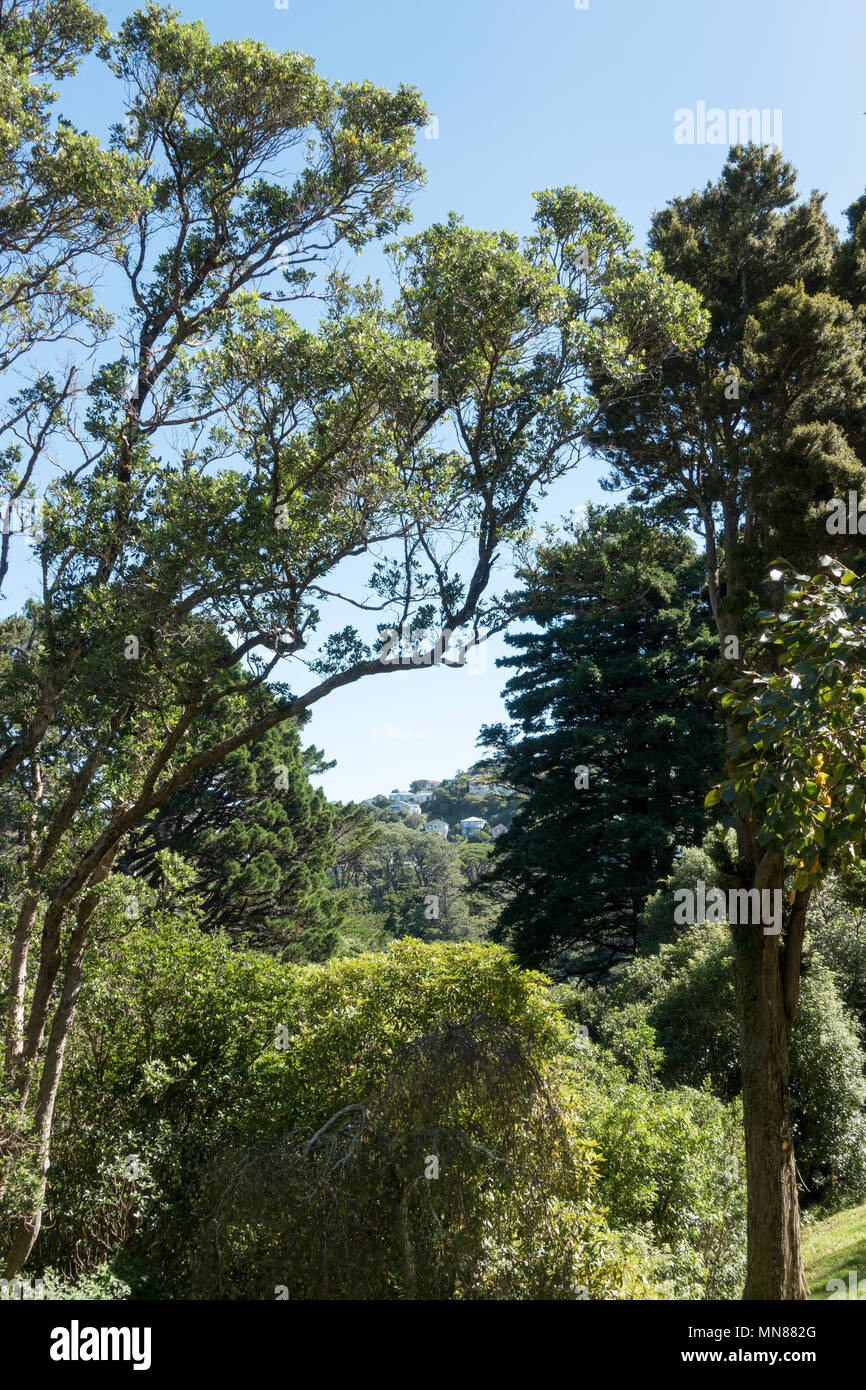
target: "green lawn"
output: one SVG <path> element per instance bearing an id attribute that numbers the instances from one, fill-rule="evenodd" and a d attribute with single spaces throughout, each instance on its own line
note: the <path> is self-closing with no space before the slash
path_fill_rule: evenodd
<path id="1" fill-rule="evenodd" d="M 866 1280 L 866 1202 L 864 1204 L 839 1213 L 811 1227 L 802 1229 L 803 1255 L 807 1280 L 812 1291 L 810 1297 L 814 1300 L 827 1300 L 830 1296 L 826 1288 L 827 1281 L 834 1278 L 844 1279 L 847 1288 L 850 1270 L 856 1271 L 857 1281 Z M 860 1297 L 866 1296 L 866 1284 Z"/>

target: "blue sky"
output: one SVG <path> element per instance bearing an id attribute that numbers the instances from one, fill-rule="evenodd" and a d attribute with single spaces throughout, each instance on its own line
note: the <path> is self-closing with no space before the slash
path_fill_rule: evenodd
<path id="1" fill-rule="evenodd" d="M 533 189 L 572 183 L 601 195 L 631 222 L 641 242 L 653 210 L 718 176 L 727 144 L 680 144 L 674 140 L 675 112 L 688 108 L 756 108 L 782 112 L 782 151 L 799 170 L 801 192 L 823 190 L 829 216 L 841 226 L 843 209 L 866 188 L 866 44 L 866 9 L 861 0 L 724 0 L 591 0 L 584 10 L 570 0 L 293 0 L 278 10 L 273 0 L 209 0 L 208 5 L 175 4 L 187 19 L 203 18 L 214 39 L 254 37 L 276 48 L 294 48 L 312 54 L 322 75 L 343 80 L 369 79 L 392 89 L 403 81 L 418 86 L 438 120 L 438 138 L 418 142 L 429 180 L 413 204 L 416 229 L 457 210 L 471 225 L 529 230 Z M 475 761 L 478 728 L 502 716 L 499 693 L 506 677 L 493 664 L 501 646 L 492 646 L 485 673 L 434 670 L 374 679 L 334 694 L 318 707 L 305 734 L 339 764 L 321 780 L 329 797 L 357 799 L 406 785 L 411 776 L 446 777 Z M 97 72 L 63 107 L 76 124 L 102 133 L 118 114 L 111 86 Z M 603 496 L 596 482 L 602 466 L 591 461 L 557 487 L 542 515 L 551 519 Z M 114 29 L 135 5 L 116 2 L 102 7 Z"/>

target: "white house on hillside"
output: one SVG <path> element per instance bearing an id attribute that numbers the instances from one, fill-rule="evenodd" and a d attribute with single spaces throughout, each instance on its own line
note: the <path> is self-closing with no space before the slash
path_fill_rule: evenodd
<path id="1" fill-rule="evenodd" d="M 510 798 L 513 794 L 513 790 L 509 787 L 499 783 L 493 783 L 480 779 L 471 779 L 468 785 L 469 794 L 489 797 L 494 795 L 506 798 Z"/>
<path id="2" fill-rule="evenodd" d="M 441 838 L 446 839 L 448 834 L 449 828 L 447 822 L 440 819 L 434 819 L 428 822 L 424 827 L 425 832 L 433 832 L 439 834 Z"/>
<path id="3" fill-rule="evenodd" d="M 487 824 L 486 819 L 478 817 L 469 817 L 460 821 L 460 829 L 461 835 L 465 838 L 470 836 L 485 828 Z"/>
<path id="4" fill-rule="evenodd" d="M 395 791 L 390 794 L 389 803 L 391 811 L 401 810 L 411 805 L 416 810 L 420 809 L 420 805 L 431 797 L 433 793 L 402 791 Z"/>

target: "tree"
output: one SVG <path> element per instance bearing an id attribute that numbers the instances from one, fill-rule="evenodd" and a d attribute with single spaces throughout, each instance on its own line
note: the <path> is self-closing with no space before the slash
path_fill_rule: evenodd
<path id="1" fill-rule="evenodd" d="M 396 816 L 379 823 L 376 835 L 358 844 L 353 851 L 351 864 L 344 863 L 340 877 L 341 885 L 352 885 L 358 902 L 369 901 L 373 911 L 379 914 L 387 937 L 410 935 L 429 941 L 463 939 L 470 935 L 470 920 L 464 897 L 465 880 L 461 872 L 460 852 L 457 845 L 423 829 L 419 817 L 413 817 L 407 822 Z"/>
<path id="2" fill-rule="evenodd" d="M 500 606 L 484 597 L 499 548 L 523 529 L 537 493 L 577 463 L 602 402 L 583 390 L 590 367 L 628 391 L 673 347 L 684 349 L 703 328 L 696 297 L 631 248 L 629 231 L 601 201 L 570 188 L 539 196 L 535 236 L 473 232 L 456 217 L 393 248 L 400 295 L 389 309 L 378 285 L 353 286 L 326 258 L 397 231 L 407 216 L 405 200 L 421 173 L 411 146 L 428 114 L 416 91 L 326 82 L 303 54 L 276 54 L 251 41 L 212 44 L 203 28 L 153 4 L 127 18 L 104 58 L 130 92 L 144 206 L 118 254 L 128 293 L 119 357 L 94 371 L 80 432 L 83 456 L 46 490 L 43 538 L 36 547 L 44 585 L 3 681 L 0 779 L 19 808 L 22 824 L 3 1082 L 31 1126 L 39 1176 L 35 1209 L 16 1227 L 5 1258 L 11 1276 L 23 1266 L 38 1236 L 54 1106 L 92 927 L 123 843 L 192 777 L 341 688 L 403 669 L 385 633 L 497 625 Z M 347 557 L 369 562 L 361 599 L 343 596 L 333 574 Z M 325 303 L 318 331 L 302 329 L 285 305 L 317 294 Z M 306 160 L 291 185 L 268 172 L 298 158 Z M 269 681 L 282 660 L 290 660 L 295 689 Z M 369 628 L 337 627 L 341 603 Z M 208 744 L 207 726 L 233 730 Z"/>
<path id="3" fill-rule="evenodd" d="M 827 503 L 864 484 L 861 444 L 864 401 L 863 316 L 836 291 L 850 287 L 860 251 L 838 247 L 838 237 L 824 216 L 819 194 L 797 205 L 794 172 L 776 151 L 734 146 L 718 182 L 672 203 L 653 218 L 649 244 L 662 255 L 665 267 L 700 291 L 712 323 L 700 349 L 668 360 L 660 371 L 660 389 L 611 406 L 595 441 L 615 467 L 611 486 L 631 485 L 631 500 L 647 502 L 697 528 L 704 541 L 709 594 L 723 662 L 735 670 L 747 661 L 746 641 L 759 606 L 766 568 L 779 555 L 806 569 L 826 546 Z M 741 1021 L 741 1060 L 749 1194 L 747 1300 L 805 1298 L 788 1081 L 790 1032 L 796 1008 L 807 891 L 801 879 L 780 934 L 764 934 L 762 922 L 733 930 Z M 736 888 L 781 891 L 791 863 L 784 840 L 765 839 L 759 819 L 737 817 L 738 859 L 730 880 Z M 729 718 L 726 724 L 727 758 L 740 738 Z M 841 537 L 838 547 L 850 550 L 858 541 Z"/>
<path id="4" fill-rule="evenodd" d="M 118 862 L 119 870 L 153 884 L 161 882 L 160 850 L 169 849 L 195 868 L 194 889 L 201 904 L 200 926 L 207 932 L 225 931 L 236 940 L 277 949 L 288 959 L 323 959 L 333 951 L 345 912 L 341 901 L 332 891 L 329 875 L 337 854 L 332 833 L 336 810 L 328 805 L 323 792 L 312 788 L 308 776 L 328 766 L 315 748 L 301 749 L 298 731 L 293 725 L 280 725 L 229 755 L 223 762 L 209 764 L 188 780 L 133 836 Z"/>
<path id="5" fill-rule="evenodd" d="M 718 689 L 732 728 L 728 776 L 706 799 L 733 806 L 772 868 L 784 866 L 789 886 L 788 941 L 780 972 L 788 1044 L 801 986 L 800 956 L 790 953 L 790 937 L 802 943 L 810 897 L 836 865 L 859 858 L 866 833 L 866 794 L 863 783 L 866 766 L 866 668 L 866 585 L 853 571 L 824 555 L 824 570 L 810 579 L 787 566 L 770 571 L 770 596 L 774 606 L 758 613 L 762 628 L 757 650 L 772 652 L 772 661 L 760 660 Z M 737 954 L 737 967 L 751 944 L 748 938 Z M 741 926 L 734 931 L 734 943 L 748 932 Z M 825 990 L 835 1000 L 832 983 Z M 862 1087 L 856 1098 L 862 1104 Z"/>
<path id="6" fill-rule="evenodd" d="M 568 973 L 602 973 L 637 946 L 641 910 L 660 877 L 669 872 L 677 846 L 699 839 L 706 822 L 701 793 L 720 764 L 719 742 L 711 712 L 700 697 L 701 663 L 713 651 L 706 604 L 701 595 L 702 564 L 688 540 L 647 522 L 625 505 L 606 510 L 592 506 L 562 539 L 551 536 L 522 575 L 526 587 L 515 602 L 540 630 L 505 636 L 516 654 L 499 662 L 518 671 L 506 684 L 506 704 L 514 725 L 486 727 L 481 738 L 498 752 L 498 775 L 529 795 L 494 852 L 495 888 L 506 896 L 494 936 L 508 941 L 523 964 L 552 964 Z"/>
<path id="7" fill-rule="evenodd" d="M 90 282 L 92 258 L 111 256 L 144 204 L 134 159 L 125 151 L 100 149 L 95 139 L 54 116 L 57 93 L 50 84 L 75 74 L 82 58 L 108 37 L 105 20 L 81 0 L 2 0 L 0 7 L 0 85 L 3 95 L 3 120 L 0 141 L 0 373 L 14 369 L 22 380 L 0 425 L 0 491 L 4 514 L 0 534 L 0 587 L 8 574 L 13 535 L 35 530 L 27 504 L 32 498 L 38 466 L 49 448 L 69 426 L 71 412 L 84 383 L 74 358 L 54 368 L 31 360 L 35 345 L 48 350 L 54 345 L 90 347 L 106 337 L 111 322 Z"/>

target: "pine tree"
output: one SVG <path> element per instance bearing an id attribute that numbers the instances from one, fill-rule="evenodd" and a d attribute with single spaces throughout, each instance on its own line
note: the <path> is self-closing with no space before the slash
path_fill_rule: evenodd
<path id="1" fill-rule="evenodd" d="M 202 927 L 209 932 L 223 931 L 250 944 L 280 949 L 286 959 L 322 960 L 334 951 L 344 910 L 340 895 L 333 893 L 328 872 L 337 859 L 333 833 L 335 812 L 321 790 L 311 787 L 309 775 L 326 767 L 316 749 L 302 750 L 296 727 L 281 724 L 218 763 L 207 765 L 168 800 L 135 838 L 120 867 L 153 882 L 159 877 L 158 851 L 172 849 L 197 869 L 196 889 L 202 898 Z"/>
<path id="2" fill-rule="evenodd" d="M 518 671 L 506 687 L 506 706 L 515 725 L 486 727 L 481 737 L 500 754 L 496 772 L 506 781 L 530 795 L 496 847 L 493 887 L 509 895 L 495 934 L 510 943 L 521 962 L 587 973 L 607 970 L 613 961 L 635 949 L 640 912 L 659 879 L 670 871 L 677 847 L 700 838 L 704 826 L 703 793 L 720 765 L 720 745 L 711 710 L 698 694 L 702 659 L 713 653 L 707 607 L 701 593 L 702 565 L 688 539 L 646 522 L 635 509 L 619 506 L 608 510 L 592 507 L 570 536 L 540 550 L 531 572 L 522 573 L 526 588 L 518 602 L 540 630 L 509 635 L 506 640 L 518 653 L 499 662 Z"/>

